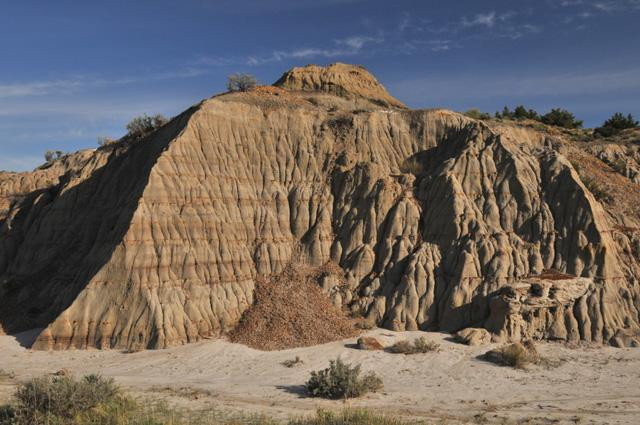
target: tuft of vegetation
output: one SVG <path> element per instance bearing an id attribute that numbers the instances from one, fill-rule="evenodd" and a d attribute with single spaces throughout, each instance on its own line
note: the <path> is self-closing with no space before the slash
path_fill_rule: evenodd
<path id="1" fill-rule="evenodd" d="M 602 202 L 609 203 L 613 202 L 613 198 L 606 190 L 606 189 L 599 185 L 596 180 L 590 177 L 580 175 L 581 179 L 586 188 L 591 192 L 598 201 Z"/>
<path id="2" fill-rule="evenodd" d="M 64 156 L 64 152 L 59 150 L 54 151 L 52 150 L 47 150 L 44 155 L 44 156 L 46 163 L 50 163 Z"/>
<path id="3" fill-rule="evenodd" d="M 97 375 L 89 375 L 79 380 L 69 376 L 50 376 L 35 378 L 19 387 L 15 394 L 15 398 L 18 402 L 15 410 L 18 423 L 64 423 L 64 420 L 70 420 L 82 413 L 112 401 L 118 396 L 119 391 L 113 380 L 103 378 Z"/>
<path id="4" fill-rule="evenodd" d="M 463 113 L 465 114 L 464 115 L 470 118 L 478 120 L 486 120 L 491 119 L 491 115 L 488 113 L 483 112 L 476 108 L 472 108 Z"/>
<path id="5" fill-rule="evenodd" d="M 411 342 L 405 340 L 399 341 L 394 344 L 386 350 L 395 354 L 406 354 L 406 355 L 422 353 L 436 352 L 440 350 L 440 344 L 433 341 L 429 341 L 424 337 L 420 337 Z"/>
<path id="6" fill-rule="evenodd" d="M 482 356 L 485 360 L 504 366 L 508 366 L 520 369 L 523 369 L 532 364 L 540 364 L 542 360 L 535 347 L 534 343 L 531 341 L 526 341 L 523 343 L 514 343 L 497 349 L 491 350 Z"/>
<path id="7" fill-rule="evenodd" d="M 237 91 L 245 92 L 250 90 L 256 87 L 258 83 L 255 77 L 249 74 L 236 73 L 229 76 L 227 86 L 228 90 L 232 92 Z"/>
<path id="8" fill-rule="evenodd" d="M 117 143 L 117 140 L 107 136 L 101 136 L 97 138 L 97 142 L 100 147 L 104 147 Z"/>
<path id="9" fill-rule="evenodd" d="M 128 132 L 125 137 L 134 140 L 139 140 L 158 129 L 167 123 L 168 119 L 162 115 L 157 114 L 151 117 L 145 114 L 134 118 L 125 126 Z"/>
<path id="10" fill-rule="evenodd" d="M 412 157 L 404 160 L 400 167 L 400 172 L 406 174 L 421 175 L 424 171 L 424 167 L 423 163 L 416 158 Z"/>
<path id="11" fill-rule="evenodd" d="M 0 425 L 11 425 L 15 423 L 16 417 L 16 412 L 14 407 L 10 405 L 0 405 Z"/>
<path id="12" fill-rule="evenodd" d="M 285 361 L 281 363 L 282 365 L 288 368 L 292 368 L 296 366 L 302 365 L 304 363 L 300 358 L 299 356 L 296 356 L 295 359 L 290 359 Z"/>
<path id="13" fill-rule="evenodd" d="M 305 383 L 305 388 L 310 396 L 332 399 L 344 399 L 358 397 L 370 392 L 375 392 L 382 389 L 383 385 L 382 381 L 373 371 L 360 378 L 361 370 L 360 365 L 352 366 L 343 362 L 339 357 L 338 359 L 330 361 L 330 367 L 323 370 L 317 371 L 312 371 L 310 379 Z"/>
<path id="14" fill-rule="evenodd" d="M 640 127 L 640 123 L 636 120 L 635 120 L 631 114 L 624 116 L 624 114 L 618 112 L 604 122 L 602 126 L 595 129 L 594 131 L 594 135 L 604 137 L 609 137 L 617 134 L 623 130 L 631 128 L 636 128 Z"/>
<path id="15" fill-rule="evenodd" d="M 289 422 L 289 425 L 407 425 L 416 423 L 414 422 L 405 422 L 395 418 L 378 415 L 364 409 L 346 409 L 339 413 L 335 413 L 327 411 L 319 410 L 314 418 L 296 420 Z"/>

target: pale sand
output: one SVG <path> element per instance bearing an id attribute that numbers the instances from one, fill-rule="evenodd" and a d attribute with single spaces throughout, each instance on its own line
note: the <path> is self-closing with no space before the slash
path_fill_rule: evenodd
<path id="1" fill-rule="evenodd" d="M 347 402 L 351 407 L 369 407 L 383 412 L 441 420 L 446 417 L 446 423 L 502 423 L 505 417 L 514 422 L 530 418 L 532 423 L 573 423 L 640 424 L 640 349 L 593 348 L 583 347 L 571 349 L 557 343 L 540 343 L 537 348 L 543 356 L 560 365 L 553 367 L 536 366 L 525 371 L 493 365 L 475 358 L 492 347 L 469 347 L 449 341 L 446 333 L 394 332 L 377 329 L 366 334 L 378 337 L 386 344 L 423 335 L 442 344 L 440 352 L 408 356 L 376 351 L 362 351 L 349 347 L 353 339 L 318 346 L 273 352 L 262 352 L 220 340 L 210 341 L 167 349 L 126 354 L 118 351 L 96 351 L 37 352 L 23 348 L 13 336 L 0 336 L 0 369 L 15 374 L 15 378 L 0 377 L 0 403 L 7 402 L 17 381 L 65 368 L 77 375 L 97 373 L 113 378 L 126 389 L 138 395 L 163 398 L 186 407 L 213 406 L 224 410 L 260 412 L 280 418 L 310 413 L 318 408 L 341 409 L 346 403 L 305 397 L 302 386 L 311 371 L 326 367 L 329 360 L 340 356 L 344 361 L 361 364 L 364 371 L 373 370 L 382 377 L 385 387 L 382 393 Z M 287 369 L 280 364 L 299 355 L 305 364 Z M 19 339 L 28 342 L 34 332 L 19 335 Z"/>

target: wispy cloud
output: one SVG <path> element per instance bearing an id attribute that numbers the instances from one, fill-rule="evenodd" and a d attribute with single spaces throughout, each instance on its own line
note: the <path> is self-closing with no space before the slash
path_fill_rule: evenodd
<path id="1" fill-rule="evenodd" d="M 483 13 L 477 14 L 471 18 L 463 17 L 461 23 L 462 26 L 465 27 L 484 26 L 490 28 L 494 27 L 496 20 L 496 11 L 492 11 L 484 14 Z"/>
<path id="2" fill-rule="evenodd" d="M 71 94 L 87 88 L 94 88 L 133 84 L 143 82 L 168 80 L 175 79 L 190 78 L 206 74 L 208 71 L 202 68 L 188 67 L 170 71 L 158 72 L 160 73 L 137 76 L 128 76 L 111 78 L 103 77 L 98 78 L 86 76 L 78 76 L 65 79 L 32 81 L 26 82 L 4 83 L 0 84 L 0 98 L 16 98 L 48 95 L 53 94 Z"/>
<path id="3" fill-rule="evenodd" d="M 75 90 L 85 85 L 86 81 L 82 78 L 77 79 L 25 82 L 5 84 L 0 84 L 0 98 L 20 97 L 40 95 L 61 91 L 68 92 Z"/>

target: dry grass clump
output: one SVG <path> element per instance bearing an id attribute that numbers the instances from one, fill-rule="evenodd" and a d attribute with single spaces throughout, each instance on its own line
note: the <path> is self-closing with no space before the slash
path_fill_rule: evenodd
<path id="1" fill-rule="evenodd" d="M 440 350 L 440 344 L 433 341 L 430 341 L 423 337 L 419 337 L 412 342 L 405 340 L 399 341 L 394 344 L 387 349 L 390 353 L 399 354 L 408 354 L 406 355 L 423 353 L 436 352 Z"/>
<path id="2" fill-rule="evenodd" d="M 292 368 L 296 366 L 302 365 L 304 363 L 300 358 L 299 356 L 296 356 L 295 359 L 290 359 L 282 362 L 281 364 L 286 367 L 288 368 Z"/>
<path id="3" fill-rule="evenodd" d="M 540 364 L 542 360 L 533 342 L 529 340 L 522 343 L 514 343 L 497 349 L 491 350 L 482 356 L 486 360 L 504 366 L 508 366 L 520 369 L 524 369 L 531 364 Z"/>
<path id="4" fill-rule="evenodd" d="M 395 418 L 376 414 L 364 409 L 346 409 L 339 413 L 335 413 L 327 411 L 319 410 L 314 418 L 306 418 L 289 422 L 289 425 L 405 425 L 414 424 L 417 422 L 405 422 Z"/>
<path id="5" fill-rule="evenodd" d="M 415 158 L 406 158 L 400 166 L 400 172 L 407 174 L 419 175 L 424 172 L 424 165 L 421 161 L 414 157 Z"/>
<path id="6" fill-rule="evenodd" d="M 310 396 L 332 399 L 343 399 L 359 397 L 370 392 L 375 392 L 382 389 L 383 385 L 382 381 L 374 372 L 370 372 L 362 377 L 360 377 L 361 371 L 360 365 L 352 366 L 344 362 L 340 358 L 330 361 L 330 366 L 324 370 L 316 371 L 312 371 L 310 379 L 305 384 L 305 388 Z"/>
<path id="7" fill-rule="evenodd" d="M 4 421 L 0 423 L 20 425 L 27 424 L 51 424 L 84 423 L 75 421 L 79 418 L 87 418 L 86 423 L 95 423 L 89 420 L 95 409 L 104 409 L 115 404 L 128 404 L 120 395 L 119 390 L 112 379 L 106 379 L 96 375 L 89 375 L 79 380 L 69 376 L 48 376 L 35 378 L 21 385 L 13 396 L 17 401 L 15 406 L 5 407 L 3 413 Z"/>

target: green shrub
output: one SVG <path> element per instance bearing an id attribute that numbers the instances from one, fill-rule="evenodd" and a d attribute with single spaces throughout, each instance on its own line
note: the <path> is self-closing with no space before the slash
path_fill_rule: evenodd
<path id="1" fill-rule="evenodd" d="M 257 81 L 255 77 L 249 74 L 245 74 L 237 73 L 238 74 L 233 74 L 228 77 L 227 87 L 229 91 L 240 91 L 244 92 L 252 89 L 257 86 Z"/>
<path id="2" fill-rule="evenodd" d="M 369 392 L 375 392 L 379 390 L 383 387 L 382 381 L 375 373 L 371 372 L 360 378 L 361 369 L 360 365 L 352 366 L 343 362 L 339 357 L 338 359 L 330 361 L 330 366 L 326 369 L 318 371 L 312 371 L 310 379 L 306 382 L 305 387 L 310 396 L 315 397 L 319 397 L 331 399 L 352 398 L 361 396 Z"/>
<path id="3" fill-rule="evenodd" d="M 568 111 L 560 108 L 554 108 L 549 112 L 541 117 L 540 120 L 545 124 L 550 125 L 557 126 L 570 129 L 582 127 L 583 122 L 576 119 L 574 115 Z"/>
<path id="4" fill-rule="evenodd" d="M 399 341 L 394 344 L 386 350 L 395 354 L 416 354 L 421 353 L 436 352 L 440 350 L 440 345 L 433 341 L 428 341 L 425 337 L 420 337 L 416 339 L 412 343 L 406 340 Z"/>
<path id="5" fill-rule="evenodd" d="M 528 119 L 540 121 L 540 116 L 535 110 L 531 109 L 527 109 L 522 105 L 518 105 L 513 112 L 506 105 L 501 112 L 496 112 L 494 117 L 501 119 L 515 119 L 519 120 Z"/>
<path id="6" fill-rule="evenodd" d="M 539 115 L 535 110 L 531 109 L 527 109 L 522 105 L 518 105 L 515 109 L 513 113 L 513 118 L 520 120 L 527 119 L 535 120 L 537 121 L 541 120 Z"/>
<path id="7" fill-rule="evenodd" d="M 609 137 L 616 134 L 625 129 L 633 128 L 637 128 L 640 124 L 637 120 L 636 121 L 630 113 L 625 117 L 623 114 L 618 112 L 604 122 L 602 126 L 595 129 L 594 131 L 594 135 L 605 137 Z"/>

